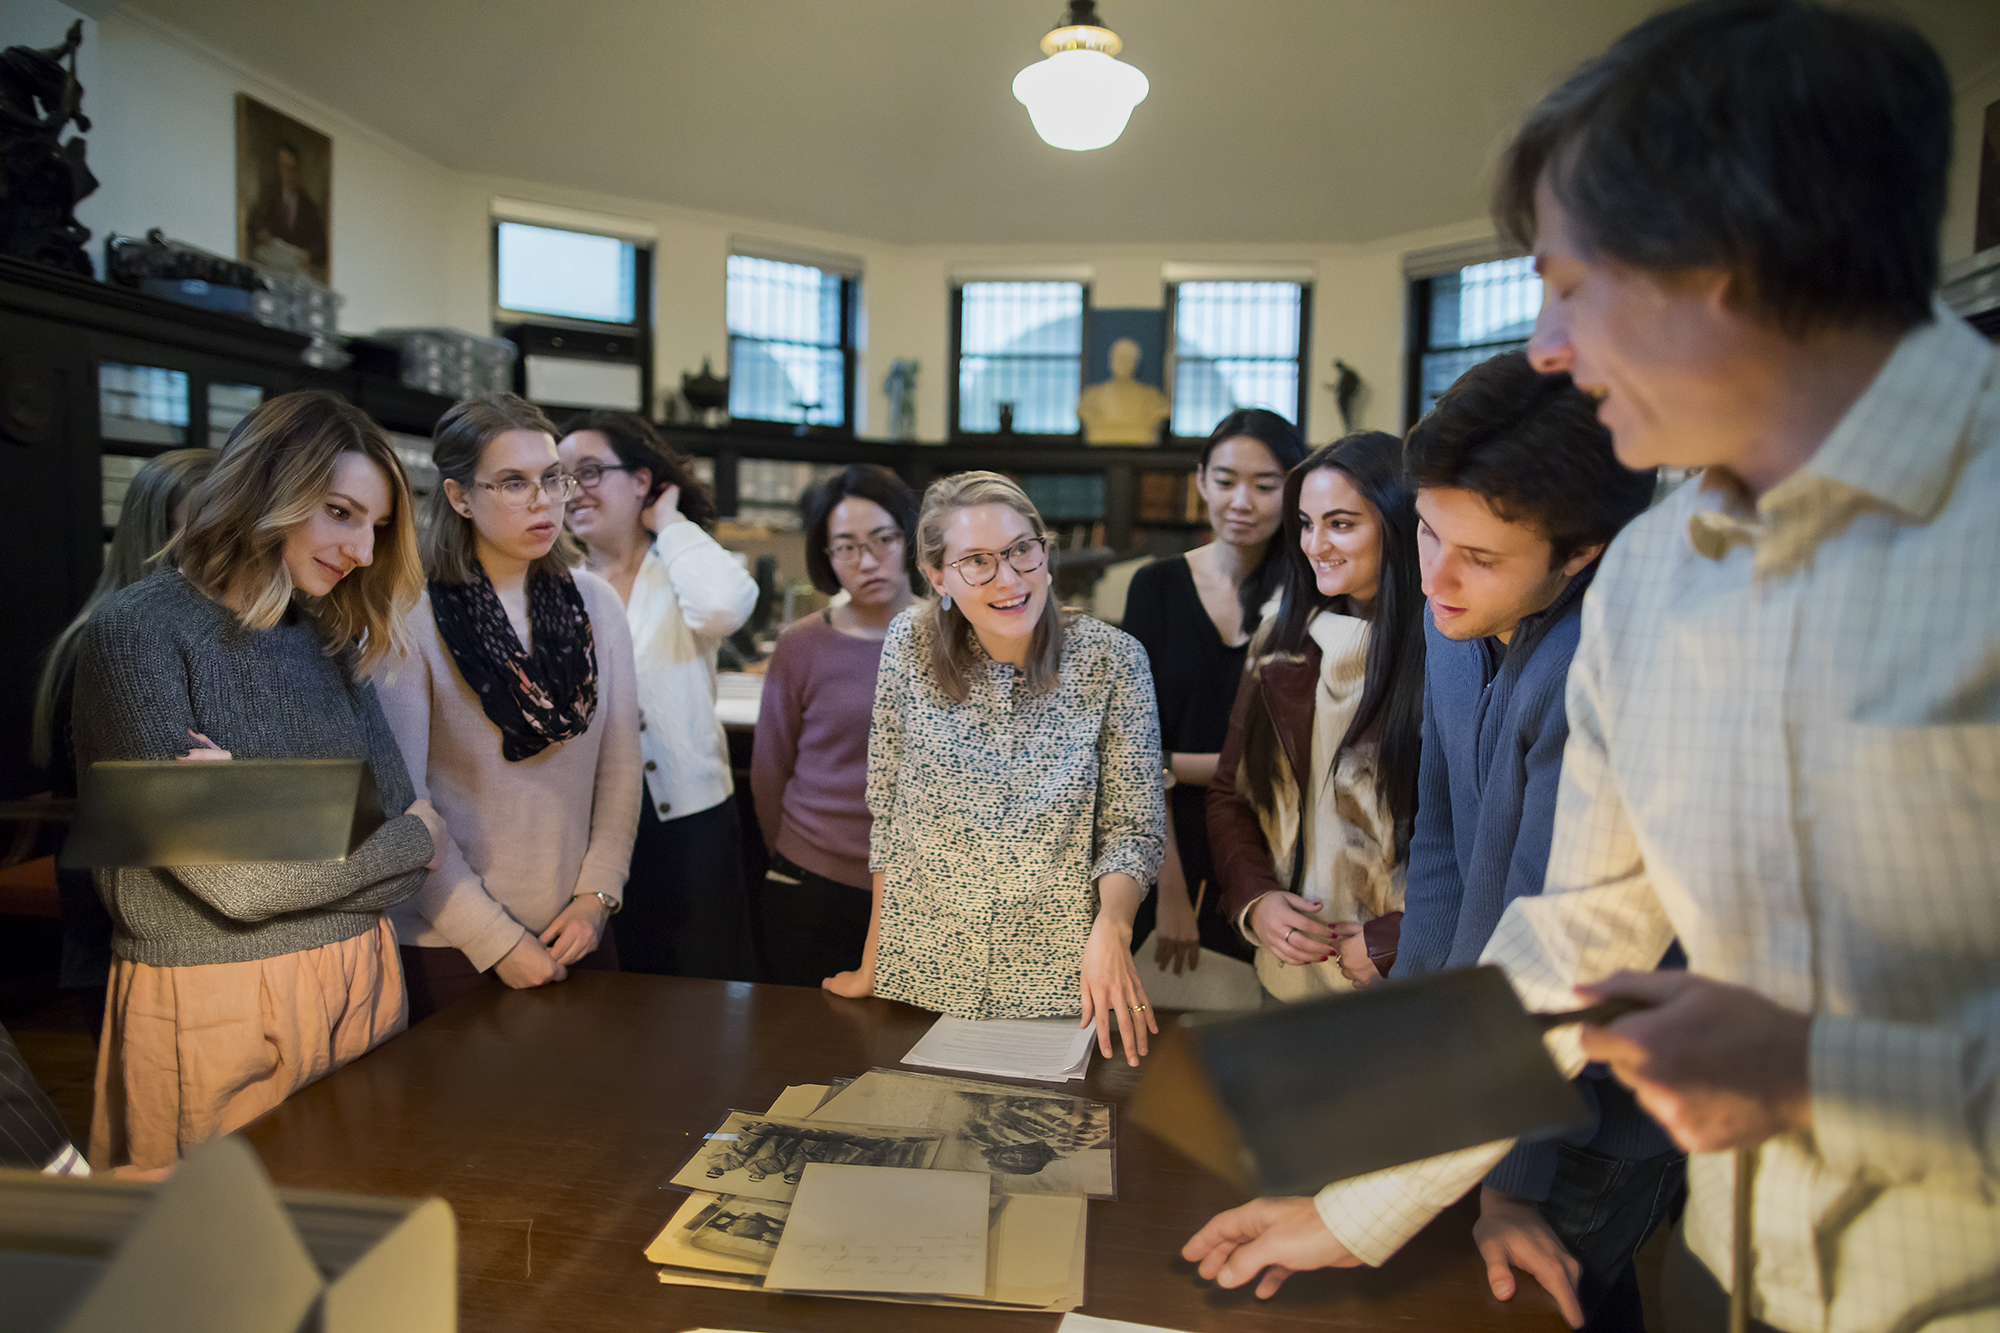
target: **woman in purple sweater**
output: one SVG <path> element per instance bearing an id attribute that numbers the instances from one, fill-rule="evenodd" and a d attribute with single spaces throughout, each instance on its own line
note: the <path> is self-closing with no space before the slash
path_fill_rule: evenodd
<path id="1" fill-rule="evenodd" d="M 808 570 L 815 585 L 828 594 L 846 591 L 848 602 L 801 619 L 784 630 L 770 659 L 755 736 L 751 781 L 758 819 L 771 856 L 771 868 L 755 900 L 757 929 L 767 981 L 817 987 L 823 978 L 860 966 L 870 918 L 869 815 L 865 801 L 868 746 L 881 646 L 891 621 L 912 602 L 914 532 L 920 497 L 892 471 L 877 465 L 855 465 L 809 494 L 804 503 Z"/>

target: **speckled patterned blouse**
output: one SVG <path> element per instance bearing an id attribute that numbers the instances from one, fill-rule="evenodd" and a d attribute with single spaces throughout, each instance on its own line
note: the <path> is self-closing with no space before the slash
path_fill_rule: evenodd
<path id="1" fill-rule="evenodd" d="M 1117 871 L 1150 885 L 1164 856 L 1165 814 L 1157 714 L 1146 657 L 1135 639 L 1102 622 L 1079 615 L 1064 628 L 1058 687 L 1041 695 L 1027 691 L 1024 672 L 992 660 L 976 645 L 967 701 L 954 702 L 936 686 L 929 664 L 933 612 L 922 602 L 893 621 L 884 643 L 870 736 L 867 801 L 873 819 L 870 868 L 885 878 L 874 987 L 878 995 L 969 1019 L 1078 1014 L 1082 956 L 1097 912 L 1096 880 Z"/>

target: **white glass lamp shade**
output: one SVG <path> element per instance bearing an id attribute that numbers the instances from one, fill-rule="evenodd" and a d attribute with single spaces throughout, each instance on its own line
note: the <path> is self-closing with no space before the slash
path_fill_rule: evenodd
<path id="1" fill-rule="evenodd" d="M 1099 50 L 1063 49 L 1022 70 L 1013 81 L 1013 95 L 1028 108 L 1035 130 L 1050 146 L 1073 151 L 1087 151 L 1107 146 L 1120 136 L 1134 107 L 1149 94 L 1149 82 L 1143 72 Z"/>

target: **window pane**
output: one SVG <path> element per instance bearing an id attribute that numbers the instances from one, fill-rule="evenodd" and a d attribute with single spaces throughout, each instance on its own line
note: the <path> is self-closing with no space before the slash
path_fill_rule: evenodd
<path id="1" fill-rule="evenodd" d="M 841 345 L 840 301 L 842 277 L 814 267 L 735 255 L 729 258 L 727 272 L 727 322 L 732 336 L 831 346 Z"/>
<path id="2" fill-rule="evenodd" d="M 1427 353 L 1421 357 L 1419 415 L 1427 414 L 1446 390 L 1465 372 L 1491 358 L 1515 348 L 1489 346 L 1467 349 L 1450 349 Z"/>
<path id="3" fill-rule="evenodd" d="M 1000 404 L 1013 403 L 1013 431 L 1023 434 L 1075 434 L 1080 428 L 1076 412 L 1081 386 L 1083 284 L 1074 282 L 973 282 L 961 286 L 958 431 L 978 433 L 998 432 Z"/>
<path id="4" fill-rule="evenodd" d="M 846 426 L 845 404 L 846 364 L 842 307 L 843 277 L 814 267 L 735 255 L 728 259 L 726 305 L 731 338 L 730 413 L 736 418 Z"/>
<path id="5" fill-rule="evenodd" d="M 1542 282 L 1534 270 L 1531 256 L 1469 266 L 1431 279 L 1430 348 L 1439 349 L 1524 341 L 1531 335 L 1542 297 Z"/>
<path id="6" fill-rule="evenodd" d="M 207 405 L 210 447 L 222 448 L 230 433 L 241 420 L 261 404 L 264 391 L 261 386 L 210 381 L 207 391 Z"/>
<path id="7" fill-rule="evenodd" d="M 1171 429 L 1176 436 L 1204 438 L 1225 415 L 1239 407 L 1264 407 L 1291 419 L 1298 413 L 1299 355 L 1302 337 L 1303 286 L 1286 282 L 1186 282 L 1174 287 L 1174 397 Z"/>
<path id="8" fill-rule="evenodd" d="M 1176 286 L 1175 330 L 1177 354 L 1188 356 L 1268 357 L 1296 359 L 1299 353 L 1302 286 L 1296 283 L 1188 282 Z"/>
<path id="9" fill-rule="evenodd" d="M 636 248 L 633 243 L 612 237 L 501 221 L 498 225 L 498 302 L 504 309 L 617 323 L 633 323 L 636 311 Z"/>
<path id="10" fill-rule="evenodd" d="M 1298 364 L 1295 360 L 1277 361 L 1232 359 L 1192 360 L 1183 358 L 1177 363 L 1173 412 L 1174 433 L 1189 438 L 1206 437 L 1223 417 L 1237 408 L 1263 407 L 1291 420 L 1298 407 Z"/>
<path id="11" fill-rule="evenodd" d="M 135 443 L 178 446 L 186 443 L 189 420 L 189 377 L 185 372 L 156 367 L 104 362 L 99 365 L 100 407 L 100 435 L 103 439 Z"/>

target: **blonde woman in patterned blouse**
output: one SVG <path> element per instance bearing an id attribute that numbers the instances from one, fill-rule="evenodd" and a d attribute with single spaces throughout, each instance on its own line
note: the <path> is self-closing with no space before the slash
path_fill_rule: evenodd
<path id="1" fill-rule="evenodd" d="M 884 643 L 870 735 L 867 800 L 873 821 L 870 856 L 874 904 L 862 965 L 822 983 L 844 997 L 879 995 L 966 1018 L 1030 1018 L 1078 1013 L 1111 1058 L 1114 1026 L 1133 1065 L 1158 1030 L 1131 958 L 1132 920 L 1165 854 L 1165 814 L 1156 710 L 1146 656 L 1132 637 L 1087 616 L 1066 617 L 1053 596 L 1045 527 L 1031 501 L 1012 481 L 991 472 L 969 472 L 939 480 L 926 493 L 917 533 L 919 562 L 938 596 L 897 616 Z"/>

